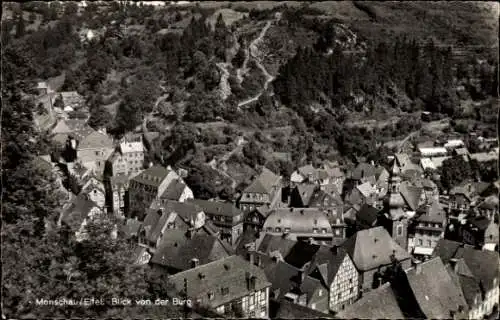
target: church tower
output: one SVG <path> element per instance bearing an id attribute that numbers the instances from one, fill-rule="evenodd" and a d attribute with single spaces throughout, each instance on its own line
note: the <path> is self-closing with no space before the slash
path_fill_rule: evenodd
<path id="1" fill-rule="evenodd" d="M 400 192 L 401 179 L 400 174 L 400 170 L 395 160 L 392 168 L 388 194 L 386 202 L 386 217 L 387 219 L 386 228 L 393 238 L 403 249 L 407 250 L 408 240 L 408 218 L 404 211 L 405 201 Z"/>

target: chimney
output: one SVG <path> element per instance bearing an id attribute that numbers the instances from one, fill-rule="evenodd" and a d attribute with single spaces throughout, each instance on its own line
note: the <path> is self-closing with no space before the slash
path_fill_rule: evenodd
<path id="1" fill-rule="evenodd" d="M 191 268 L 195 268 L 199 266 L 199 259 L 195 258 L 194 258 L 192 259 L 191 260 Z"/>
<path id="2" fill-rule="evenodd" d="M 421 266 L 421 262 L 419 261 L 415 261 L 415 266 L 416 274 L 421 274 L 422 271 Z"/>
<path id="3" fill-rule="evenodd" d="M 338 253 L 338 247 L 337 245 L 333 245 L 332 249 L 331 247 L 331 252 L 335 255 L 339 254 Z"/>
<path id="4" fill-rule="evenodd" d="M 453 258 L 449 260 L 450 265 L 455 273 L 456 271 L 457 273 L 458 263 L 458 259 L 454 258 Z"/>
<path id="5" fill-rule="evenodd" d="M 255 252 L 253 249 L 249 249 L 247 254 L 248 260 L 252 265 L 254 264 Z"/>

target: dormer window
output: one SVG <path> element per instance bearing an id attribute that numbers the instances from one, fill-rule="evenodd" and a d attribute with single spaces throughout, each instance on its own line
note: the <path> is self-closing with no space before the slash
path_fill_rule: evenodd
<path id="1" fill-rule="evenodd" d="M 318 233 L 318 229 L 317 228 L 313 228 L 313 233 Z"/>

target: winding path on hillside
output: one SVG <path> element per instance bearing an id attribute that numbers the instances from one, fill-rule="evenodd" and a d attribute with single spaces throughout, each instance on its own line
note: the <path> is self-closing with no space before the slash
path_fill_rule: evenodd
<path id="1" fill-rule="evenodd" d="M 268 89 L 269 83 L 273 81 L 274 77 L 268 72 L 261 62 L 261 58 L 259 57 L 259 53 L 258 45 L 263 39 L 271 25 L 273 21 L 268 21 L 264 27 L 257 38 L 252 41 L 249 46 L 249 54 L 246 55 L 242 68 L 238 69 L 237 72 L 238 79 L 242 84 L 243 80 L 243 76 L 242 72 L 246 73 L 248 71 L 246 65 L 251 57 L 256 63 L 257 67 L 261 70 L 264 75 L 266 79 L 262 89 L 259 93 L 252 97 L 238 103 L 238 107 L 242 107 L 253 102 L 257 101 L 263 93 Z"/>

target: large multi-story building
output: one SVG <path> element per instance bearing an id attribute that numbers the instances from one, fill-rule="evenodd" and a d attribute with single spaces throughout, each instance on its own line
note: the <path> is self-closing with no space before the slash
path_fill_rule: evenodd
<path id="1" fill-rule="evenodd" d="M 154 166 L 142 172 L 131 180 L 129 186 L 129 211 L 128 215 L 133 216 L 137 216 L 141 221 L 144 217 L 145 209 L 149 207 L 154 200 L 159 199 L 166 190 L 172 181 L 180 178 L 176 172 L 170 168 L 166 168 L 159 166 Z"/>
<path id="2" fill-rule="evenodd" d="M 197 306 L 207 307 L 222 315 L 229 314 L 236 317 L 269 318 L 269 289 L 271 285 L 262 269 L 254 265 L 238 256 L 231 256 L 226 258 L 199 266 L 176 274 L 169 277 L 169 280 L 174 286 L 179 293 L 180 298 L 191 300 L 192 305 Z"/>
<path id="3" fill-rule="evenodd" d="M 332 228 L 326 214 L 321 209 L 315 208 L 280 208 L 272 211 L 268 216 L 263 226 L 263 232 L 273 235 L 281 235 L 286 234 L 289 239 L 298 240 L 307 240 L 311 239 L 322 242 L 331 243 L 333 236 Z"/>
<path id="4" fill-rule="evenodd" d="M 131 142 L 122 142 L 119 146 L 118 150 L 109 158 L 109 162 L 111 169 L 111 173 L 113 176 L 120 175 L 132 175 L 137 174 L 144 169 L 144 164 L 145 150 L 142 141 L 135 141 Z"/>
<path id="5" fill-rule="evenodd" d="M 113 141 L 107 134 L 98 131 L 94 131 L 82 139 L 77 145 L 76 151 L 78 161 L 82 163 L 86 167 L 91 169 L 98 174 L 103 174 L 105 168 L 105 164 L 107 160 L 112 153 L 114 148 Z"/>
<path id="6" fill-rule="evenodd" d="M 444 237 L 446 226 L 446 214 L 438 201 L 434 201 L 434 202 L 425 206 L 417 211 L 417 215 L 413 222 L 413 237 L 409 237 L 409 251 L 413 253 L 414 255 L 424 257 L 422 258 L 430 257 L 439 240 Z"/>
<path id="7" fill-rule="evenodd" d="M 259 207 L 264 206 L 271 208 L 273 208 L 277 206 L 281 200 L 281 177 L 275 174 L 265 167 L 262 172 L 243 192 L 239 202 L 239 208 L 245 212 L 249 212 Z"/>

